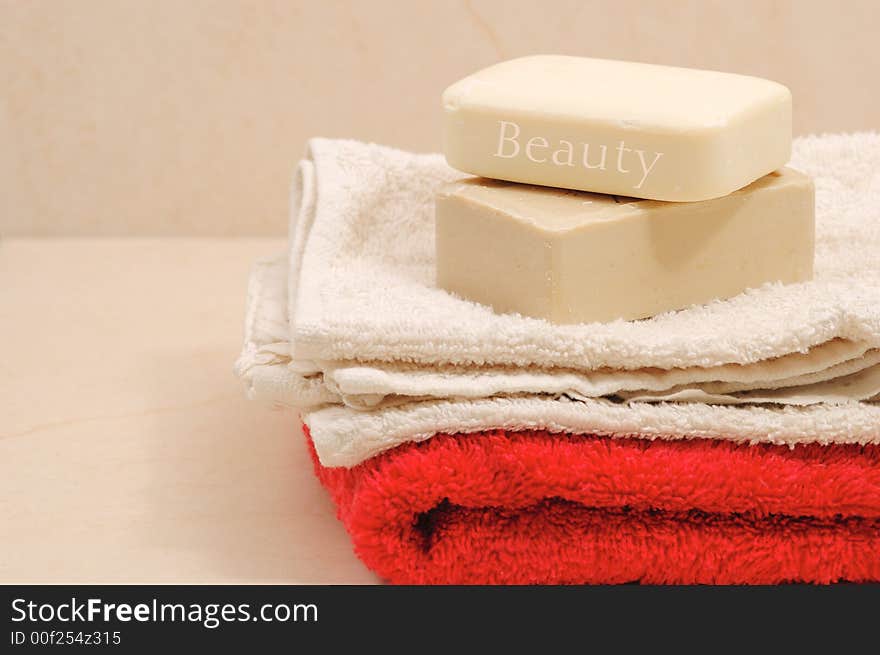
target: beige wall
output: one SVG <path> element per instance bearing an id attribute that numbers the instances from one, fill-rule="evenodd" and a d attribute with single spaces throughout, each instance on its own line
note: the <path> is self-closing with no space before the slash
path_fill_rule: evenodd
<path id="1" fill-rule="evenodd" d="M 439 148 L 439 94 L 450 81 L 498 60 L 535 52 L 557 52 L 712 68 L 770 77 L 791 86 L 795 99 L 795 132 L 880 129 L 880 2 L 876 0 L 799 1 L 765 0 L 643 0 L 543 1 L 527 0 L 309 2 L 236 0 L 0 0 L 0 231 L 3 235 L 170 234 L 264 235 L 284 232 L 289 174 L 309 135 L 348 136 L 427 151 Z"/>

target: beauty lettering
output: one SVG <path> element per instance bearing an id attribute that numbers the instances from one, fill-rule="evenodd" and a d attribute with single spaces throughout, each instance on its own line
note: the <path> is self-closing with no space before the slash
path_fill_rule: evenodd
<path id="1" fill-rule="evenodd" d="M 640 189 L 648 178 L 664 153 L 660 152 L 647 152 L 641 149 L 628 147 L 623 139 L 616 146 L 610 147 L 605 144 L 593 144 L 560 139 L 554 143 L 541 136 L 532 136 L 527 139 L 521 138 L 521 127 L 514 121 L 498 121 L 499 129 L 497 148 L 493 156 L 508 159 L 523 157 L 534 163 L 557 166 L 565 166 L 616 172 L 620 174 L 633 174 L 639 181 L 631 188 Z"/>

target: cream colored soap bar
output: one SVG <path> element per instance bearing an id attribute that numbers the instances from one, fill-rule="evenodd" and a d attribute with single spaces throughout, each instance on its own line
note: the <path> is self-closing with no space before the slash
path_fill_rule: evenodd
<path id="1" fill-rule="evenodd" d="M 670 201 L 698 201 L 724 196 L 787 164 L 791 149 L 791 94 L 785 86 L 765 79 L 726 73 L 618 61 L 547 55 L 511 60 L 486 68 L 450 86 L 443 95 L 445 114 L 445 155 L 451 166 L 475 175 L 540 185 Z"/>
<path id="2" fill-rule="evenodd" d="M 729 296 L 774 280 L 790 284 L 812 278 L 814 250 L 814 193 L 812 181 L 803 174 L 785 167 L 721 199 L 692 203 L 671 203 L 548 188 L 475 178 L 442 187 L 436 197 L 436 261 L 438 286 L 462 297 L 489 305 L 499 313 L 514 312 L 559 323 L 587 322 L 642 318 Z"/>

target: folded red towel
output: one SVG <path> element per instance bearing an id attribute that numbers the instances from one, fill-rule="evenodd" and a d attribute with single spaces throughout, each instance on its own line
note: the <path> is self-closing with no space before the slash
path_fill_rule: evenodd
<path id="1" fill-rule="evenodd" d="M 464 436 L 438 435 L 423 443 L 404 445 L 350 469 L 322 467 L 315 458 L 316 474 L 331 493 L 360 558 L 381 576 L 394 583 L 751 583 L 859 581 L 880 581 L 880 446 L 747 446 L 712 440 L 675 441 L 574 436 L 533 432 L 495 431 Z"/>

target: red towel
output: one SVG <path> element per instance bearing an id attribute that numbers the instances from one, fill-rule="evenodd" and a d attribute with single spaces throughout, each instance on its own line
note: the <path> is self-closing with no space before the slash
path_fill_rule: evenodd
<path id="1" fill-rule="evenodd" d="M 577 436 L 530 432 L 494 431 L 463 436 L 437 435 L 424 443 L 403 445 L 350 469 L 324 467 L 315 460 L 317 474 L 338 505 L 338 515 L 353 538 L 355 550 L 367 565 L 390 582 L 419 584 L 570 583 L 689 583 L 752 584 L 803 581 L 819 583 L 880 580 L 880 446 L 750 446 L 703 439 L 671 441 Z"/>

